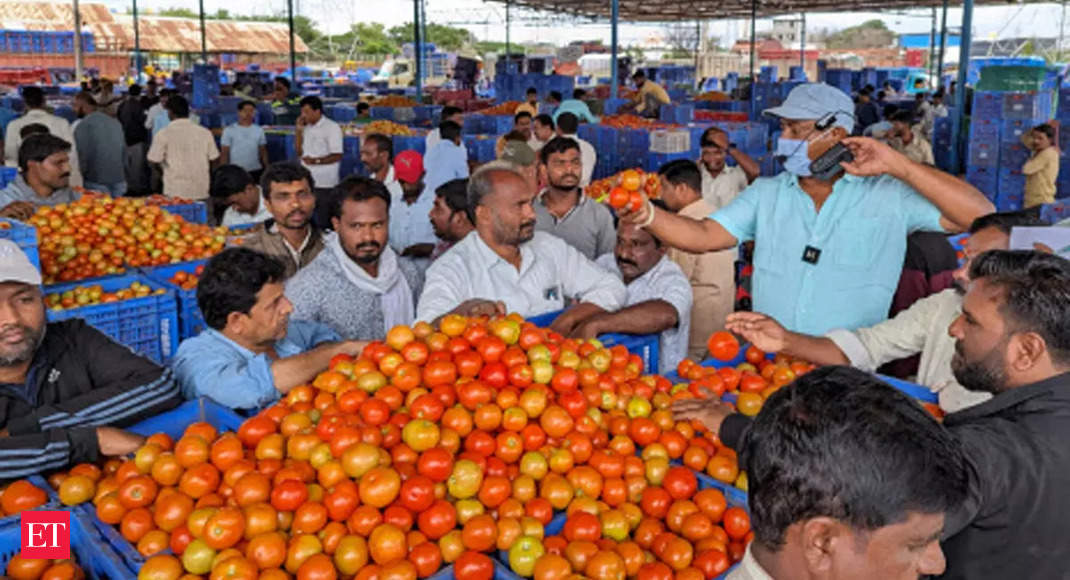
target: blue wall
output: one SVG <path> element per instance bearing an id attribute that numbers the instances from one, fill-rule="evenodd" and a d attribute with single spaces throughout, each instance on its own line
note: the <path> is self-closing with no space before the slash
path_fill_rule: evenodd
<path id="1" fill-rule="evenodd" d="M 930 46 L 930 41 L 931 33 L 906 34 L 899 35 L 899 45 L 904 48 L 913 49 L 928 49 Z M 959 47 L 961 38 L 959 34 L 947 34 L 947 47 Z M 939 41 L 939 33 L 937 33 L 937 41 Z"/>

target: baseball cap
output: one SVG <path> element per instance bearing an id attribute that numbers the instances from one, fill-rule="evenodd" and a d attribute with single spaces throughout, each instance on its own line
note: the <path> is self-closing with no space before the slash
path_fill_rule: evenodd
<path id="1" fill-rule="evenodd" d="M 10 240 L 2 239 L 0 243 L 0 282 L 16 282 L 38 286 L 43 282 L 40 273 L 17 244 Z"/>
<path id="2" fill-rule="evenodd" d="M 855 122 L 853 113 L 854 109 L 854 103 L 850 97 L 842 91 L 825 83 L 807 83 L 795 87 L 780 106 L 764 110 L 762 114 L 790 120 L 819 120 L 830 115 L 834 115 L 833 126 L 843 127 L 850 134 L 853 130 Z"/>
<path id="3" fill-rule="evenodd" d="M 394 163 L 395 176 L 397 180 L 409 183 L 414 183 L 418 182 L 424 173 L 423 160 L 422 156 L 418 152 L 411 150 L 407 150 L 401 152 L 395 156 Z"/>
<path id="4" fill-rule="evenodd" d="M 535 151 L 526 143 L 518 141 L 507 141 L 503 148 L 502 153 L 499 159 L 524 167 L 528 167 L 534 164 L 536 159 Z"/>

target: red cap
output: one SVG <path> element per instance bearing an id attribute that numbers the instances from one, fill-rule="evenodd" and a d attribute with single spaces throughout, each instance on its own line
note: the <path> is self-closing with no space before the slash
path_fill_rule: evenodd
<path id="1" fill-rule="evenodd" d="M 422 156 L 418 152 L 411 150 L 407 150 L 401 152 L 395 156 L 394 162 L 395 178 L 400 181 L 408 183 L 415 183 L 419 181 L 424 173 L 423 160 Z"/>

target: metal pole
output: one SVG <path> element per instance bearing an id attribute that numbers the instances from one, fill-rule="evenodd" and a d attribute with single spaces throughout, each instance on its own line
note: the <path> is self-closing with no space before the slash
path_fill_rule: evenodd
<path id="1" fill-rule="evenodd" d="M 618 98 L 619 71 L 618 56 L 618 30 L 619 8 L 619 0 L 611 0 L 611 81 L 610 96 L 614 99 Z"/>
<path id="2" fill-rule="evenodd" d="M 757 0 L 752 0 L 751 7 L 750 53 L 749 73 L 750 91 L 750 100 L 749 109 L 751 118 L 756 118 L 755 103 L 755 66 L 756 44 L 756 26 Z"/>
<path id="3" fill-rule="evenodd" d="M 135 48 L 134 57 L 134 64 L 135 72 L 134 77 L 136 83 L 140 81 L 141 64 L 140 45 L 139 24 L 137 0 L 132 0 L 132 10 Z"/>
<path id="4" fill-rule="evenodd" d="M 932 21 L 930 41 L 930 50 L 928 56 L 928 64 L 929 78 L 932 79 L 934 72 L 934 57 L 936 53 L 936 45 L 937 19 L 937 10 L 934 5 L 932 8 Z"/>
<path id="5" fill-rule="evenodd" d="M 943 0 L 941 31 L 941 41 L 939 53 L 938 70 L 938 82 L 942 85 L 942 80 L 944 63 L 947 40 L 947 28 L 948 0 Z"/>
<path id="6" fill-rule="evenodd" d="M 698 84 L 703 80 L 699 76 L 699 56 L 703 47 L 704 36 L 702 32 L 702 26 L 701 21 L 696 20 L 696 43 L 694 59 L 695 66 L 694 85 L 695 89 L 700 91 L 702 87 Z"/>
<path id="7" fill-rule="evenodd" d="M 206 40 L 205 14 L 204 7 L 204 0 L 199 0 L 199 13 L 200 23 L 201 45 L 201 57 L 203 65 L 208 63 L 207 55 Z"/>
<path id="8" fill-rule="evenodd" d="M 81 83 L 83 76 L 83 50 L 82 25 L 79 7 L 79 0 L 73 0 L 73 10 L 75 38 L 74 47 L 75 69 L 76 82 Z"/>
<path id="9" fill-rule="evenodd" d="M 959 158 L 958 160 L 960 134 L 963 128 L 965 117 L 966 83 L 970 57 L 971 34 L 973 11 L 973 0 L 964 0 L 961 30 L 959 64 L 955 97 L 955 104 L 958 117 L 958 123 L 953 125 L 951 160 L 951 173 L 957 173 L 959 168 Z"/>
<path id="10" fill-rule="evenodd" d="M 296 65 L 295 40 L 294 27 L 294 7 L 293 0 L 287 0 L 288 20 L 289 47 L 290 79 L 295 89 L 297 88 Z"/>
<path id="11" fill-rule="evenodd" d="M 801 18 L 800 52 L 800 66 L 802 67 L 804 76 L 805 76 L 805 49 L 806 27 L 806 17 L 805 13 L 802 13 Z"/>
<path id="12" fill-rule="evenodd" d="M 505 50 L 506 54 L 506 60 L 507 66 L 511 61 L 511 24 L 510 5 L 510 1 L 506 0 L 505 5 L 505 22 L 506 44 Z"/>
<path id="13" fill-rule="evenodd" d="M 1064 34 L 1066 15 L 1066 0 L 1061 1 L 1061 12 L 1060 31 L 1059 42 L 1057 48 L 1057 59 L 1061 56 L 1064 38 Z"/>
<path id="14" fill-rule="evenodd" d="M 420 10 L 420 0 L 414 0 L 414 22 L 413 26 L 415 54 L 415 85 L 417 96 L 422 94 L 423 75 L 422 56 L 422 42 L 420 24 L 421 17 Z"/>

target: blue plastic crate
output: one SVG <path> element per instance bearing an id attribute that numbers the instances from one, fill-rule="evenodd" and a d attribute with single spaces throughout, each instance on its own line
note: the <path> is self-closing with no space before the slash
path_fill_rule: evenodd
<path id="1" fill-rule="evenodd" d="M 393 108 L 391 107 L 372 106 L 369 110 L 370 118 L 374 120 L 393 120 Z"/>
<path id="2" fill-rule="evenodd" d="M 603 103 L 603 113 L 606 115 L 611 115 L 616 114 L 622 107 L 630 102 L 630 99 L 616 98 L 608 98 Z"/>
<path id="3" fill-rule="evenodd" d="M 1004 193 L 1002 192 L 997 195 L 995 202 L 996 210 L 999 212 L 1017 211 L 1023 209 L 1023 199 L 1021 193 Z"/>
<path id="4" fill-rule="evenodd" d="M 510 115 L 493 115 L 484 117 L 486 125 L 485 128 L 487 133 L 494 135 L 501 135 L 509 132 L 514 126 L 514 117 Z"/>
<path id="5" fill-rule="evenodd" d="M 496 140 L 491 138 L 479 139 L 476 142 L 476 163 L 486 163 L 492 161 L 496 158 Z"/>
<path id="6" fill-rule="evenodd" d="M 110 548 L 80 510 L 61 510 L 70 512 L 70 545 L 72 558 L 86 573 L 88 578 L 95 580 L 133 580 L 137 578 L 137 570 L 129 567 L 120 555 Z M 6 525 L 0 526 L 0 568 L 5 569 L 11 558 L 20 552 L 21 534 L 19 521 Z"/>
<path id="7" fill-rule="evenodd" d="M 486 115 L 478 114 L 469 114 L 464 116 L 462 132 L 465 134 L 473 135 L 484 134 L 488 133 L 487 128 Z"/>
<path id="8" fill-rule="evenodd" d="M 1016 194 L 1020 197 L 1024 194 L 1025 178 L 1020 169 L 1012 167 L 1004 166 L 999 171 L 999 180 L 998 191 L 1001 196 L 1007 195 L 1008 196 Z"/>
<path id="9" fill-rule="evenodd" d="M 1019 142 L 1003 142 L 1000 147 L 1000 166 L 1007 167 L 1019 168 L 1027 162 L 1032 152 L 1023 144 Z"/>
<path id="10" fill-rule="evenodd" d="M 975 187 L 984 194 L 992 201 L 998 192 L 998 168 L 987 166 L 982 167 L 978 166 L 968 166 L 966 173 L 966 181 Z"/>
<path id="11" fill-rule="evenodd" d="M 1051 225 L 1064 220 L 1070 217 L 1070 205 L 1062 201 L 1058 201 L 1054 203 L 1042 205 L 1040 209 L 1040 219 L 1046 223 Z"/>
<path id="12" fill-rule="evenodd" d="M 179 341 L 184 340 L 200 333 L 206 326 L 201 312 L 197 303 L 196 289 L 188 290 L 184 289 L 169 280 L 177 273 L 182 272 L 193 274 L 198 267 L 206 264 L 208 260 L 199 260 L 170 265 L 141 269 L 145 276 L 174 291 L 178 302 Z"/>
<path id="13" fill-rule="evenodd" d="M 1002 118 L 1003 114 L 1003 106 L 1004 100 L 1002 92 L 990 91 L 975 91 L 972 106 L 972 116 L 976 118 L 993 119 L 997 120 Z"/>
<path id="14" fill-rule="evenodd" d="M 1043 120 L 1035 119 L 1006 119 L 1001 122 L 1000 133 L 1000 143 L 1021 143 L 1021 138 L 1036 126 L 1043 123 Z"/>
<path id="15" fill-rule="evenodd" d="M 183 218 L 186 222 L 198 224 L 207 224 L 207 207 L 205 203 L 201 202 L 193 202 L 188 204 L 164 205 L 163 209 L 172 214 Z"/>
<path id="16" fill-rule="evenodd" d="M 1037 91 L 1033 92 L 1008 92 L 1003 94 L 1002 111 L 1002 119 L 1047 119 L 1051 117 L 1051 93 L 1047 91 Z"/>
<path id="17" fill-rule="evenodd" d="M 164 293 L 110 303 L 91 305 L 61 310 L 47 310 L 48 321 L 57 321 L 75 318 L 83 318 L 91 325 L 118 342 L 159 363 L 165 363 L 175 355 L 179 341 L 178 337 L 179 331 L 177 305 L 175 293 L 162 285 L 144 276 L 127 274 L 119 276 L 48 286 L 43 289 L 46 294 L 61 293 L 79 286 L 100 285 L 105 292 L 112 292 L 128 287 L 135 281 L 146 284 L 154 291 L 163 289 Z"/>
<path id="18" fill-rule="evenodd" d="M 41 267 L 38 248 L 38 244 L 36 228 L 13 219 L 0 218 L 0 239 L 11 239 L 22 250 L 33 265 L 40 271 Z"/>
<path id="19" fill-rule="evenodd" d="M 974 117 L 970 125 L 969 136 L 969 141 L 993 142 L 1000 139 L 1001 123 L 998 119 L 992 118 L 978 118 Z"/>
<path id="20" fill-rule="evenodd" d="M 394 135 L 392 138 L 394 154 L 396 155 L 402 151 L 408 150 L 412 150 L 416 151 L 422 155 L 425 151 L 426 143 L 425 137 L 417 135 L 408 136 L 400 135 Z"/>
<path id="21" fill-rule="evenodd" d="M 983 167 L 998 167 L 999 163 L 999 144 L 995 142 L 984 142 L 970 141 L 968 152 L 968 165 Z"/>

